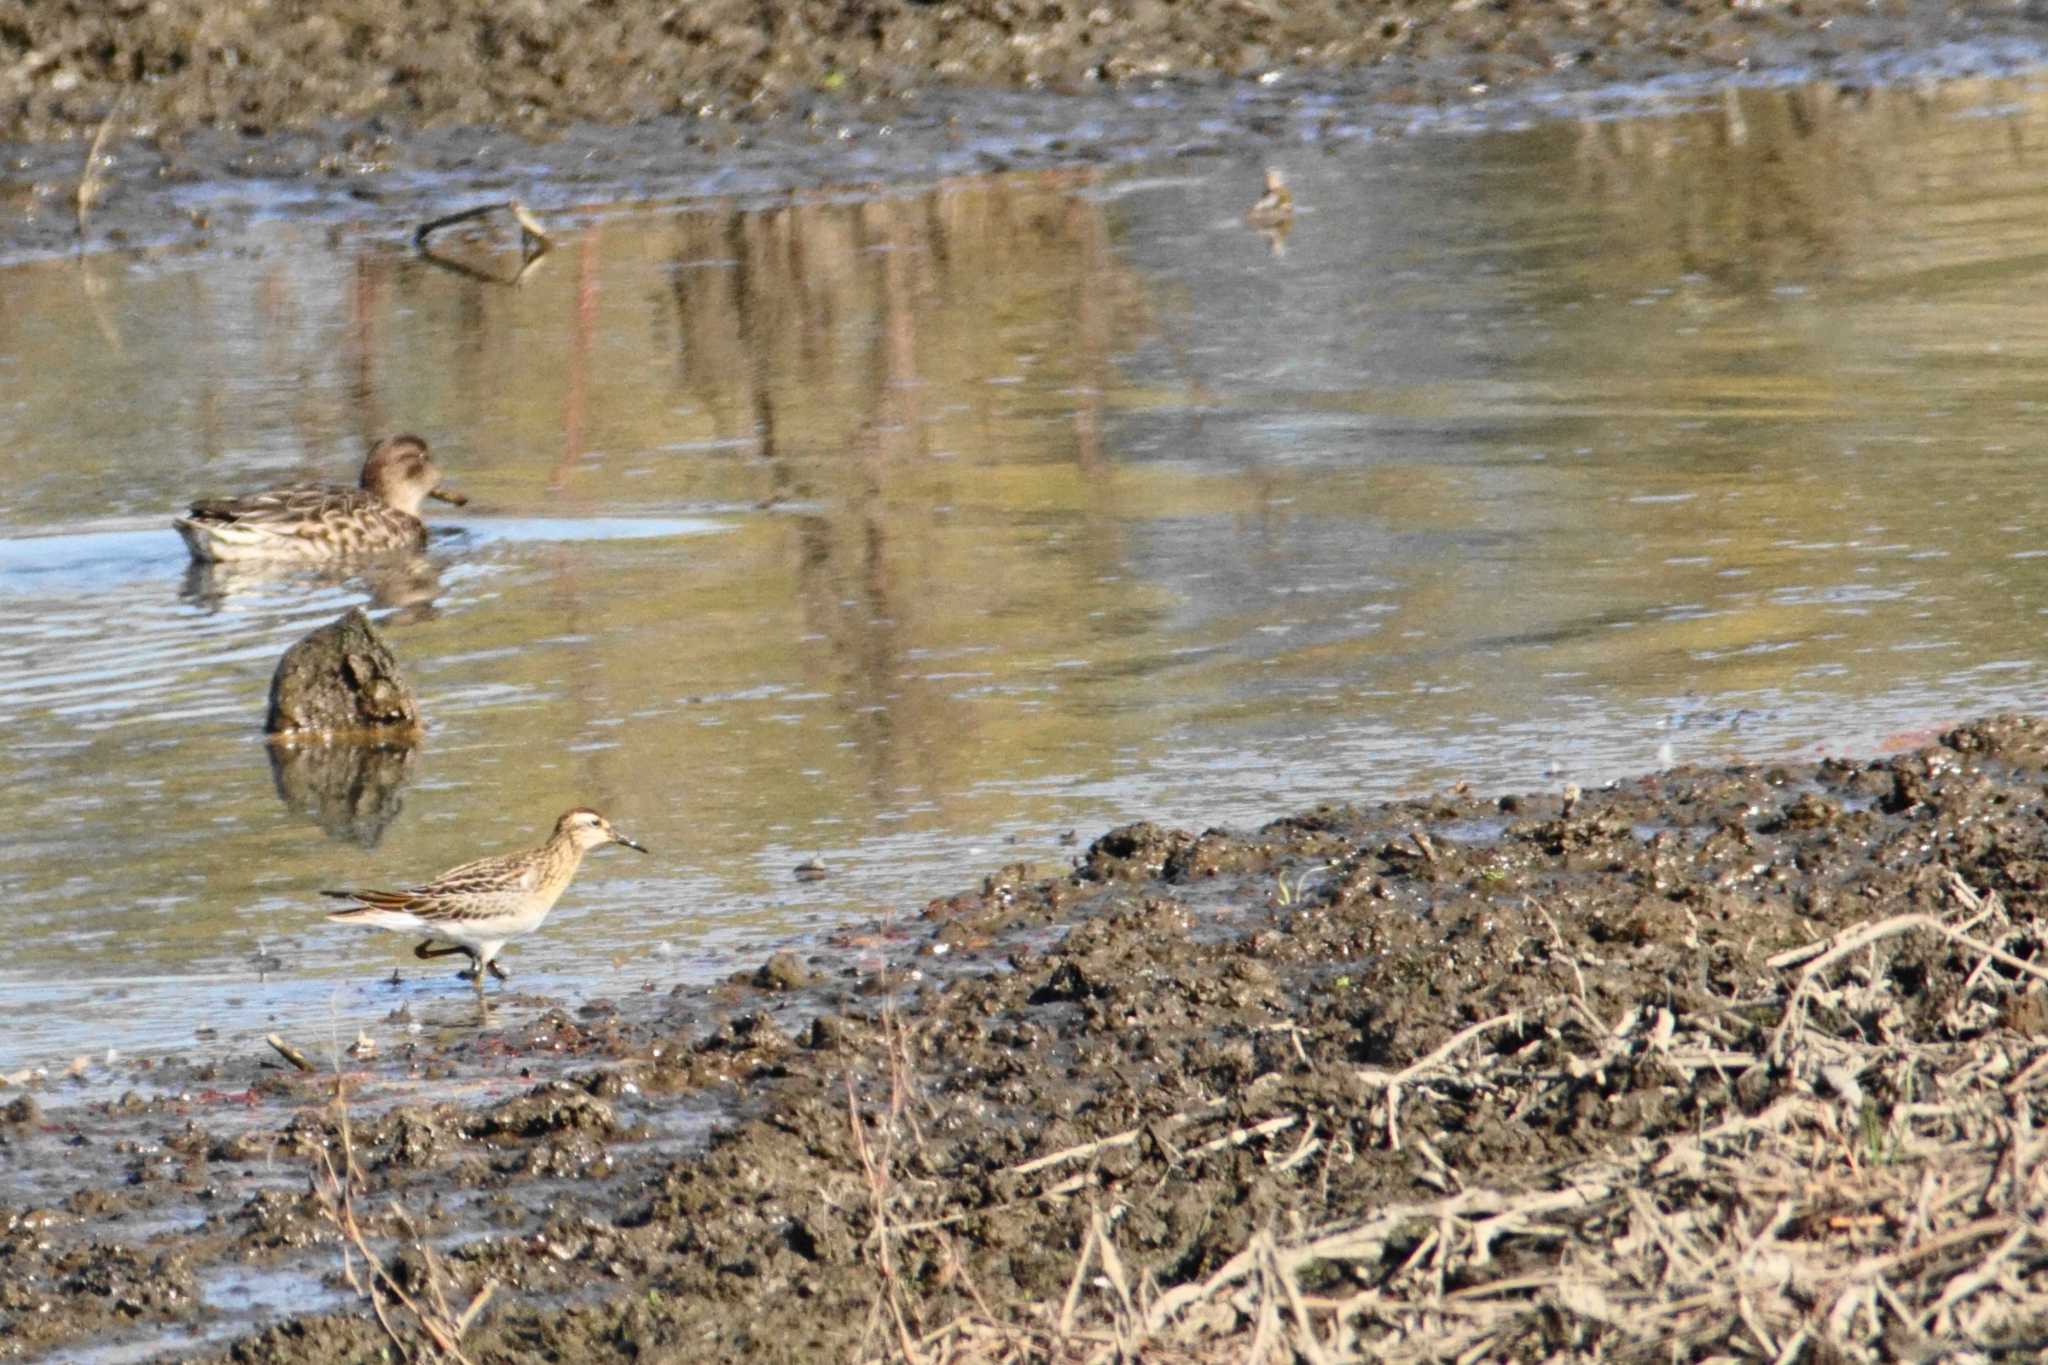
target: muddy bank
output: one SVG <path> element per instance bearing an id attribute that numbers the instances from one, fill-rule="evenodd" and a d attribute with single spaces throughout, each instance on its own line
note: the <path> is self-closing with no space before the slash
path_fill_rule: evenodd
<path id="1" fill-rule="evenodd" d="M 1236 153 L 1261 160 L 1441 127 L 1497 127 L 1579 109 L 1609 118 L 1731 81 L 1829 82 L 1853 88 L 2033 69 L 2043 61 L 2042 29 L 2026 13 L 1907 0 L 1878 8 L 1832 0 L 1766 5 L 1555 0 L 1474 6 L 1455 0 L 1309 6 L 1166 5 L 1079 8 L 968 3 L 593 9 L 556 0 L 518 7 L 215 5 L 175 1 L 123 10 L 0 2 L 0 260 L 30 258 L 73 249 L 205 246 L 250 220 L 279 214 L 397 236 L 467 203 L 515 195 L 552 214 L 627 200 L 720 198 L 753 203 L 824 187 L 875 186 L 1019 170 Z"/>
<path id="2" fill-rule="evenodd" d="M 121 1100 L 66 1104 L 62 1077 L 13 1091 L 0 1120 L 0 1350 L 18 1357 L 125 1341 L 169 1357 L 294 1363 L 372 1357 L 384 1341 L 458 1332 L 468 1359 L 1080 1358 L 1119 1339 L 1169 1358 L 1247 1358 L 1258 1347 L 1498 1357 L 1603 1351 L 1901 1355 L 1942 1341 L 2014 1348 L 2048 1333 L 2048 1264 L 2025 1248 L 2048 1203 L 2036 1116 L 2048 1100 L 2039 887 L 2048 864 L 2048 723 L 1998 717 L 1884 759 L 1673 771 L 1596 792 L 1321 806 L 1245 834 L 1132 825 L 1103 835 L 1061 875 L 1018 866 L 803 961 L 783 954 L 714 992 L 569 1003 L 510 997 L 489 1025 L 336 1056 L 341 1080 L 251 1058 L 158 1060 Z M 879 946 L 890 964 L 866 976 L 845 962 Z"/>
<path id="3" fill-rule="evenodd" d="M 1690 67 L 1735 68 L 1793 41 L 1837 43 L 1836 19 L 1869 15 L 1869 6 L 1837 0 L 1761 5 L 1548 0 L 1475 6 L 1450 0 L 1342 0 L 1281 6 L 1153 3 L 1101 6 L 980 1 L 757 4 L 720 0 L 681 7 L 595 6 L 552 0 L 515 6 L 363 0 L 350 4 L 218 4 L 189 0 L 117 7 L 13 2 L 0 6 L 0 140 L 89 136 L 114 105 L 144 133 L 169 135 L 201 127 L 255 134 L 335 120 L 484 124 L 533 132 L 585 121 L 615 122 L 666 114 L 719 117 L 791 108 L 818 94 L 895 98 L 933 85 L 1068 89 L 1169 78 L 1254 77 L 1278 68 L 1333 69 L 1383 66 L 1437 94 L 1583 68 L 1604 81 Z M 1955 13 L 1895 6 L 1884 16 L 1931 37 L 1957 24 Z"/>

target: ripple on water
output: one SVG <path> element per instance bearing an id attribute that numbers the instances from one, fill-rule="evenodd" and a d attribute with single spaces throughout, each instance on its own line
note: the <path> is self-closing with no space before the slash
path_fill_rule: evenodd
<path id="1" fill-rule="evenodd" d="M 643 866 L 596 864 L 513 963 L 565 996 L 709 979 L 765 943 L 915 906 L 1014 857 L 1065 865 L 1048 832 L 1138 820 L 1253 825 L 1321 799 L 1585 785 L 1662 764 L 1860 748 L 1965 712 L 2038 702 L 2044 668 L 2025 659 L 2048 597 L 2048 491 L 2030 459 L 2048 368 L 2024 223 L 2048 215 L 2048 162 L 2008 154 L 2048 138 L 2048 95 L 2020 80 L 1945 88 L 1666 91 L 1659 119 L 1630 125 L 1616 92 L 1527 132 L 1355 142 L 1284 160 L 1302 214 L 1284 243 L 1244 229 L 1258 166 L 1229 158 L 933 182 L 924 189 L 773 204 L 592 205 L 574 247 L 513 291 L 462 286 L 364 234 L 311 231 L 296 211 L 221 228 L 214 254 L 100 258 L 104 309 L 83 309 L 69 272 L 0 268 L 0 305 L 37 325 L 0 333 L 0 516 L 33 526 L 0 543 L 0 871 L 14 916 L 0 966 L 21 1052 L 67 1059 L 109 1030 L 179 1040 L 203 1018 L 226 1048 L 273 1017 L 310 1027 L 462 998 L 393 937 L 335 938 L 318 919 L 317 887 L 420 875 L 533 840 L 567 804 L 599 803 L 659 853 Z M 194 487 L 247 487 L 360 458 L 362 427 L 394 418 L 432 434 L 475 501 L 436 529 L 425 576 L 385 584 L 219 580 L 195 595 L 161 511 Z M 291 641 L 366 596 L 406 660 L 431 722 L 389 823 L 350 843 L 282 795 L 256 733 L 272 660 Z M 260 943 L 292 969 L 263 979 L 230 969 Z M 796 888 L 789 866 L 817 855 L 835 875 Z"/>

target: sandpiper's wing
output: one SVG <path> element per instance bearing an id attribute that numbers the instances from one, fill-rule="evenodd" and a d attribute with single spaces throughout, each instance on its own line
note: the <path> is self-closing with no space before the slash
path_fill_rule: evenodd
<path id="1" fill-rule="evenodd" d="M 324 895 L 355 900 L 369 908 L 408 912 L 422 921 L 494 918 L 527 901 L 541 885 L 542 871 L 531 855 L 500 856 L 483 858 L 452 868 L 424 886 L 392 891 L 372 890 L 324 891 Z"/>
<path id="2" fill-rule="evenodd" d="M 531 852 L 522 854 L 490 856 L 459 865 L 443 873 L 414 892 L 424 895 L 469 895 L 505 892 L 528 893 L 539 886 L 542 874 L 538 859 Z"/>
<path id="3" fill-rule="evenodd" d="M 332 898 L 357 901 L 364 907 L 381 909 L 410 911 L 415 908 L 417 893 L 413 891 L 348 890 L 324 889 L 321 894 Z"/>

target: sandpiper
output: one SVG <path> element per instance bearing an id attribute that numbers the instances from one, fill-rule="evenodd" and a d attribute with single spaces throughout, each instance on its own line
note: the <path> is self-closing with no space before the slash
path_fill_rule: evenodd
<path id="1" fill-rule="evenodd" d="M 568 885 L 588 850 L 612 842 L 646 853 L 645 847 L 621 834 L 597 811 L 580 807 L 563 813 L 546 843 L 531 850 L 476 860 L 448 870 L 426 885 L 401 891 L 331 890 L 322 894 L 361 902 L 358 907 L 329 914 L 329 920 L 406 931 L 424 931 L 429 937 L 413 951 L 421 960 L 463 952 L 473 963 L 470 972 L 481 995 L 485 969 L 503 981 L 509 977 L 494 959 L 509 938 L 536 931 Z"/>
<path id="2" fill-rule="evenodd" d="M 1246 219 L 1252 226 L 1262 228 L 1276 228 L 1291 222 L 1294 210 L 1293 196 L 1286 184 L 1283 173 L 1277 167 L 1265 170 L 1264 193 L 1247 212 Z"/>
<path id="3" fill-rule="evenodd" d="M 329 484 L 288 486 L 242 496 L 200 500 L 173 522 L 196 560 L 211 562 L 260 560 L 274 562 L 321 562 L 351 557 L 425 549 L 427 531 L 418 513 L 428 496 L 460 506 L 468 499 L 444 484 L 423 438 L 409 434 L 385 438 L 372 447 L 363 465 L 358 488 Z"/>

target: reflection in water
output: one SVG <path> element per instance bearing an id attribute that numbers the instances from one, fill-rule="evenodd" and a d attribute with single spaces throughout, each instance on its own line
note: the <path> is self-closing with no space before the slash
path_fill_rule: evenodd
<path id="1" fill-rule="evenodd" d="M 274 595 L 295 585 L 359 590 L 372 607 L 399 612 L 392 622 L 401 624 L 430 618 L 442 584 L 440 566 L 426 554 L 383 555 L 370 562 L 327 565 L 278 564 L 259 560 L 218 563 L 194 560 L 187 565 L 179 599 L 210 612 L 219 612 L 235 595 Z"/>
<path id="2" fill-rule="evenodd" d="M 1328 794 L 1361 799 L 1466 778 L 1488 787 L 1587 782 L 1673 760 L 1875 744 L 1892 732 L 2035 697 L 2047 514 L 2033 461 L 2048 354 L 2032 225 L 2048 212 L 2048 101 L 2025 84 L 1984 82 L 1921 93 L 1739 90 L 1667 119 L 1546 123 L 1513 134 L 1392 140 L 1290 161 L 1291 231 L 1282 256 L 1244 223 L 1258 165 L 1193 163 L 944 183 L 923 194 L 593 209 L 520 289 L 490 287 L 381 243 L 275 222 L 252 228 L 244 259 L 96 260 L 122 346 L 106 345 L 67 266 L 0 271 L 0 690 L 0 827 L 0 881 L 25 927 L 0 950 L 0 993 L 49 977 L 234 972 L 257 940 L 299 964 L 248 1009 L 356 1011 L 303 981 L 381 977 L 394 953 L 310 930 L 309 889 L 459 861 L 570 805 L 598 804 L 671 855 L 595 877 L 528 958 L 545 989 L 611 990 L 727 972 L 734 947 L 921 900 L 1000 858 L 1064 862 L 1055 831 L 1133 818 L 1247 822 Z M 417 596 L 353 581 L 236 586 L 174 603 L 176 541 L 137 538 L 205 486 L 256 486 L 331 466 L 397 428 L 422 430 L 462 473 L 476 517 L 430 550 Z M 278 649 L 366 594 L 378 605 L 433 724 L 434 759 L 371 857 L 279 810 L 238 753 Z M 369 773 L 339 781 L 332 811 L 382 809 Z M 175 1033 L 186 1008 L 170 986 L 133 1016 Z M 836 876 L 793 885 L 786 869 L 816 853 Z"/>
<path id="3" fill-rule="evenodd" d="M 1292 215 L 1286 218 L 1269 224 L 1251 224 L 1252 229 L 1266 243 L 1269 254 L 1276 260 L 1285 256 L 1287 240 L 1292 228 Z"/>
<path id="4" fill-rule="evenodd" d="M 331 838 L 346 840 L 365 848 L 375 848 L 403 808 L 401 791 L 418 766 L 415 746 L 401 743 L 382 744 L 333 740 L 297 743 L 279 740 L 266 746 L 277 796 L 288 810 L 310 819 Z"/>

